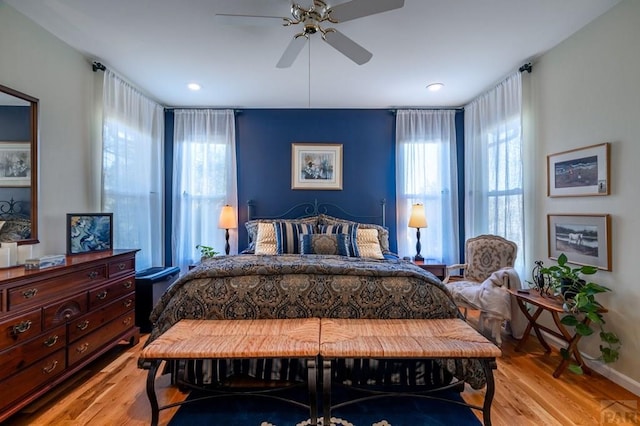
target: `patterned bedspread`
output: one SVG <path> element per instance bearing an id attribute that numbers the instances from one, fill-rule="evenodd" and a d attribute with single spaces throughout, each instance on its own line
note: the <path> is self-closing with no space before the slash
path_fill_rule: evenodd
<path id="1" fill-rule="evenodd" d="M 150 319 L 154 325 L 148 342 L 152 341 L 181 319 L 252 319 L 313 317 L 336 318 L 444 318 L 461 317 L 446 287 L 434 276 L 409 262 L 398 259 L 378 260 L 337 256 L 303 255 L 237 255 L 216 257 L 207 260 L 183 276 L 170 287 L 152 311 Z M 479 364 L 473 360 L 455 364 L 451 359 L 440 361 L 452 374 L 477 389 L 485 385 L 484 374 Z"/>

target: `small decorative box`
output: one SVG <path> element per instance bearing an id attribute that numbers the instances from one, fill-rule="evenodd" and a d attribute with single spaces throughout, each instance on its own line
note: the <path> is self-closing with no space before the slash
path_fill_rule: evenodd
<path id="1" fill-rule="evenodd" d="M 46 255 L 38 258 L 25 259 L 25 269 L 29 270 L 40 269 L 56 266 L 63 265 L 66 263 L 66 255 Z"/>

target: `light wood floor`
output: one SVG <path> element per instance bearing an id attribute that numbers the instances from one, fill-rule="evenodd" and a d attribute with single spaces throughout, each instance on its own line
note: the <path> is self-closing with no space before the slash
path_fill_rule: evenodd
<path id="1" fill-rule="evenodd" d="M 533 336 L 528 341 L 524 352 L 514 352 L 515 341 L 505 335 L 503 345 L 503 357 L 498 360 L 498 367 L 495 372 L 496 392 L 492 410 L 493 425 L 579 425 L 638 424 L 638 411 L 632 411 L 631 421 L 624 421 L 624 408 L 617 407 L 602 411 L 606 400 L 640 405 L 639 398 L 599 375 L 579 376 L 567 372 L 555 380 L 551 374 L 561 359 L 558 351 L 546 355 Z M 150 409 L 145 390 L 146 371 L 137 368 L 137 356 L 147 336 L 145 335 L 137 346 L 116 348 L 86 369 L 83 377 L 58 391 L 54 391 L 57 395 L 43 399 L 36 407 L 26 407 L 31 413 L 19 413 L 6 422 L 7 426 L 26 425 L 149 425 Z M 166 375 L 158 379 L 157 390 L 161 404 L 178 401 L 186 397 L 170 386 Z M 483 392 L 467 389 L 462 395 L 468 401 L 481 406 Z M 175 412 L 175 409 L 160 411 L 160 425 L 166 425 Z"/>

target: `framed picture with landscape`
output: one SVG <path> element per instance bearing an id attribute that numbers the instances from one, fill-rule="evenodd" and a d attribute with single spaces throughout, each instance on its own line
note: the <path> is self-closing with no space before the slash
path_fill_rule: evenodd
<path id="1" fill-rule="evenodd" d="M 565 253 L 570 263 L 593 266 L 603 270 L 611 271 L 611 219 L 609 214 L 548 214 L 548 254 L 550 259 L 558 259 L 561 253 Z"/>
<path id="2" fill-rule="evenodd" d="M 605 143 L 553 154 L 547 156 L 548 197 L 609 195 L 610 191 L 609 153 L 610 149 L 610 143 Z"/>
<path id="3" fill-rule="evenodd" d="M 342 144 L 306 143 L 292 143 L 292 189 L 340 190 L 342 189 Z"/>
<path id="4" fill-rule="evenodd" d="M 71 255 L 85 253 L 111 250 L 113 247 L 113 213 L 71 213 L 67 215 L 67 254 Z"/>

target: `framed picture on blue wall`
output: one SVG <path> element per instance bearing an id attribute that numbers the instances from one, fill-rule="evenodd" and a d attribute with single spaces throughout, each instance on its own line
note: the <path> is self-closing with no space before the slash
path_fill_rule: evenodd
<path id="1" fill-rule="evenodd" d="M 113 213 L 71 213 L 67 215 L 67 254 L 71 255 L 85 253 L 111 250 L 113 247 Z"/>
<path id="2" fill-rule="evenodd" d="M 342 144 L 326 143 L 292 143 L 292 189 L 333 190 L 342 190 Z"/>
<path id="3" fill-rule="evenodd" d="M 31 185 L 31 149 L 30 142 L 0 142 L 0 186 L 5 187 L 26 187 Z"/>

